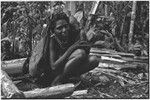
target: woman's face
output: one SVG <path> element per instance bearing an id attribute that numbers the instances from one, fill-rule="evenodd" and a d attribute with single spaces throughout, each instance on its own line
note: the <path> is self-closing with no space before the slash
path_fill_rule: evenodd
<path id="1" fill-rule="evenodd" d="M 64 19 L 56 21 L 56 25 L 54 29 L 55 34 L 62 40 L 67 40 L 68 38 L 69 31 L 70 29 L 69 24 L 65 21 L 67 20 L 62 20 Z"/>

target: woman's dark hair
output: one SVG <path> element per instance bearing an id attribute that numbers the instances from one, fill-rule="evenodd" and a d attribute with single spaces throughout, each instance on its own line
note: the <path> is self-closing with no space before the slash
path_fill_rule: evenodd
<path id="1" fill-rule="evenodd" d="M 69 22 L 69 17 L 64 13 L 55 13 L 57 14 L 53 14 L 51 20 L 51 24 L 50 25 L 52 32 L 53 32 L 56 25 L 56 21 L 64 19 L 64 21 L 65 19 L 68 24 Z"/>

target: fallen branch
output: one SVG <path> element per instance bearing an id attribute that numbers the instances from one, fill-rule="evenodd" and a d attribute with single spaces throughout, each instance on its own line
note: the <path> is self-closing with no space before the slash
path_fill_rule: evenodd
<path id="1" fill-rule="evenodd" d="M 60 85 L 57 86 L 44 88 L 40 89 L 36 89 L 31 91 L 28 91 L 24 92 L 25 98 L 62 98 L 70 96 L 73 92 L 75 88 L 76 87 L 72 84 L 68 84 L 70 83 L 66 84 Z"/>

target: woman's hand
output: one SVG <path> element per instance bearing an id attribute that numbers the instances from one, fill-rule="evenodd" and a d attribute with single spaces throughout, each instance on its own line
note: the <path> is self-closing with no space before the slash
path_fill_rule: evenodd
<path id="1" fill-rule="evenodd" d="M 66 51 L 69 56 L 70 56 L 73 51 L 77 49 L 84 49 L 85 50 L 90 49 L 90 45 L 87 45 L 89 44 L 85 41 L 81 41 L 79 42 L 74 44 L 70 47 L 69 47 L 67 51 Z"/>

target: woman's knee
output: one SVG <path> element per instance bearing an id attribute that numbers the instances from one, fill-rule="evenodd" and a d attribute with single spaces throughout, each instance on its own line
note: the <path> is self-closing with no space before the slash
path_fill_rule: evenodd
<path id="1" fill-rule="evenodd" d="M 84 61 L 85 62 L 87 58 L 86 59 L 87 56 L 84 50 L 80 49 L 79 49 L 75 51 L 74 54 L 71 55 L 72 57 L 71 56 L 65 66 L 64 71 L 67 72 L 72 70 L 73 71 L 78 70 L 81 64 L 82 66 Z"/>
<path id="2" fill-rule="evenodd" d="M 91 68 L 93 68 L 97 67 L 99 62 L 97 57 L 95 56 L 90 56 L 88 60 Z"/>
<path id="3" fill-rule="evenodd" d="M 74 51 L 69 58 L 71 59 L 74 58 L 81 59 L 85 59 L 87 56 L 85 51 L 86 50 L 78 49 Z"/>
<path id="4" fill-rule="evenodd" d="M 85 59 L 86 58 L 86 54 L 85 50 L 79 49 L 78 50 L 78 57 L 80 58 L 84 58 Z"/>
<path id="5" fill-rule="evenodd" d="M 88 58 L 89 59 L 85 61 L 84 64 L 85 65 L 80 66 L 80 70 L 78 70 L 79 75 L 80 75 L 94 69 L 94 68 L 98 66 L 99 61 L 98 61 L 97 57 L 93 56 L 89 56 Z"/>

